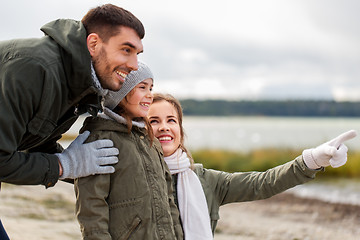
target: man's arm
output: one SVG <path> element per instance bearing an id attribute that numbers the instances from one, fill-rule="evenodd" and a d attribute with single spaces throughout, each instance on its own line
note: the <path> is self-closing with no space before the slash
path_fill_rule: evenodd
<path id="1" fill-rule="evenodd" d="M 30 185 L 42 184 L 46 186 L 52 186 L 57 182 L 59 172 L 58 159 L 55 155 L 45 153 L 35 152 L 31 153 L 19 151 L 22 143 L 26 141 L 30 142 L 33 139 L 25 139 L 25 135 L 29 130 L 29 123 L 34 116 L 41 103 L 41 93 L 44 89 L 42 84 L 44 72 L 40 66 L 37 66 L 27 59 L 19 57 L 0 63 L 0 148 L 0 181 L 16 184 L 32 184 Z"/>

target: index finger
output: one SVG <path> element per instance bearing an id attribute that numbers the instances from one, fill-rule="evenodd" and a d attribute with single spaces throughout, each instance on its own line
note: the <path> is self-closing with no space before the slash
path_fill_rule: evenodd
<path id="1" fill-rule="evenodd" d="M 344 142 L 356 137 L 357 136 L 357 132 L 355 130 L 351 130 L 346 132 L 345 132 L 341 134 L 335 138 L 330 141 L 330 145 L 331 145 L 337 148 Z"/>

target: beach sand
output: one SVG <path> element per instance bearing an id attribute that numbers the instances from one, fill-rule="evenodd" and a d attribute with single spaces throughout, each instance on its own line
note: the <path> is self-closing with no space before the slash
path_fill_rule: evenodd
<path id="1" fill-rule="evenodd" d="M 215 240 L 255 240 L 259 239 L 274 240 L 356 240 L 360 239 L 360 206 L 349 205 L 345 204 L 336 204 L 324 202 L 319 200 L 300 198 L 288 193 L 281 193 L 269 199 L 243 203 L 237 203 L 226 205 L 221 207 L 221 220 L 218 225 Z"/>
<path id="2" fill-rule="evenodd" d="M 243 203 L 228 204 L 220 208 L 220 218 L 214 240 L 255 240 L 259 239 L 272 240 L 351 240 L 360 239 L 360 206 L 328 203 L 319 200 L 300 198 L 286 192 L 269 199 Z M 2 189 L 0 193 L 0 217 L 8 233 L 12 240 L 64 240 L 81 239 L 80 229 L 74 214 L 75 197 L 72 184 L 60 182 L 54 187 L 49 189 L 39 186 L 18 186 L 6 184 L 2 184 Z"/>

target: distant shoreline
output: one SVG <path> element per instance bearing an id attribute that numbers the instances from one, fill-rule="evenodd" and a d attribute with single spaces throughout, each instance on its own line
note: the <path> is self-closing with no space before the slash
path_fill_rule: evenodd
<path id="1" fill-rule="evenodd" d="M 329 100 L 258 100 L 254 101 L 244 100 L 233 101 L 227 100 L 216 100 L 210 99 L 206 100 L 186 99 L 182 99 L 181 102 L 184 112 L 184 116 L 196 115 L 207 116 L 278 116 L 282 117 L 289 116 L 294 117 L 298 116 L 311 117 L 360 117 L 360 107 L 359 109 L 360 102 L 340 102 Z"/>

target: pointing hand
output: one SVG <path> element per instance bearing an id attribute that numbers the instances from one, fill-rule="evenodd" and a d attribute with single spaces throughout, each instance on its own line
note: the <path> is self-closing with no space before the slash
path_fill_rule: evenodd
<path id="1" fill-rule="evenodd" d="M 321 167 L 326 167 L 330 165 L 335 168 L 339 167 L 345 164 L 347 160 L 347 154 L 348 148 L 342 143 L 355 137 L 357 134 L 355 130 L 351 130 L 341 134 L 335 138 L 315 148 L 307 149 L 303 151 L 303 158 L 305 163 L 309 168 L 313 169 L 317 169 Z"/>

